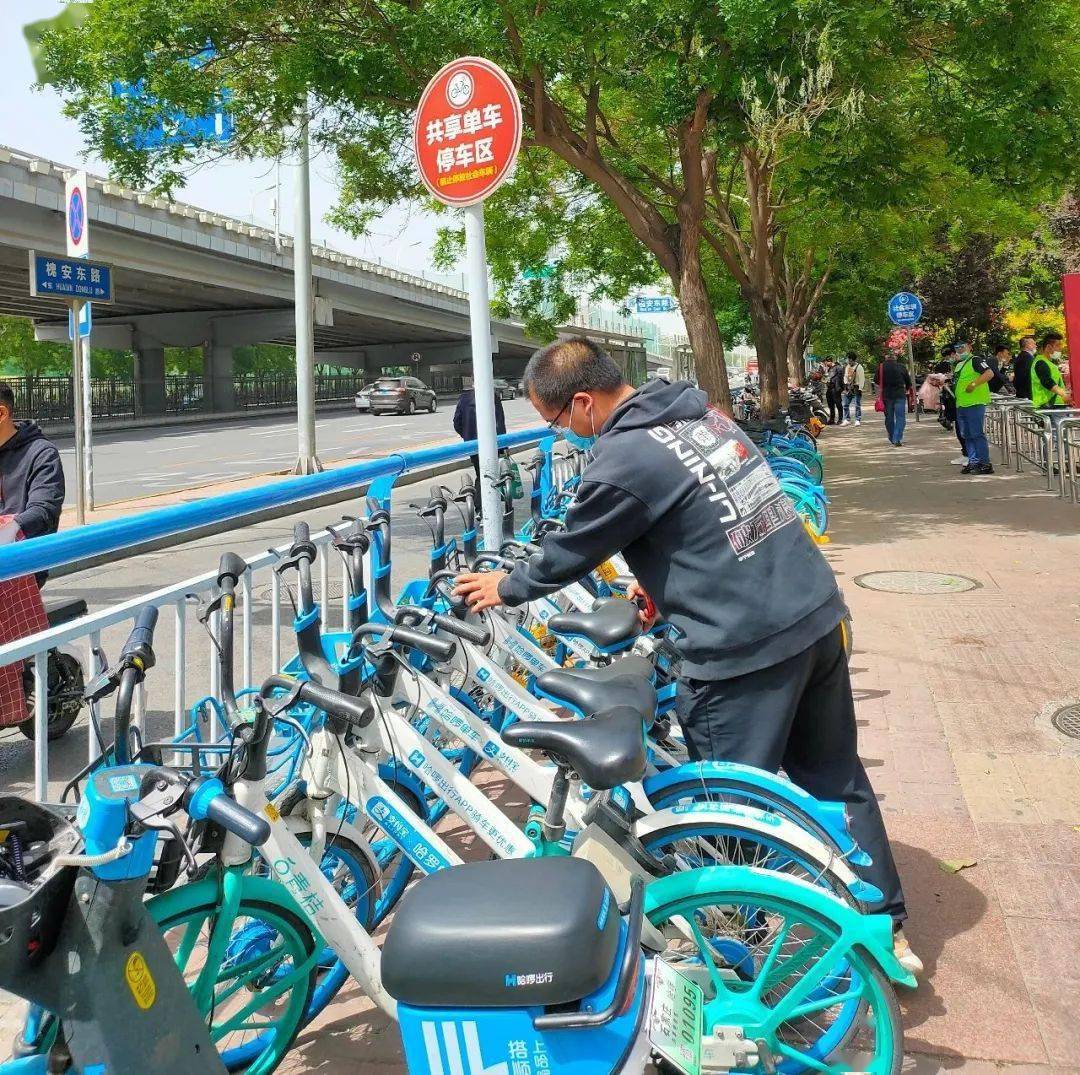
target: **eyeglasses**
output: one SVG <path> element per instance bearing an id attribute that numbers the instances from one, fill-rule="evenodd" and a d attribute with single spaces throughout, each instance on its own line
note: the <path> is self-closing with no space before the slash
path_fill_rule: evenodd
<path id="1" fill-rule="evenodd" d="M 566 401 L 552 420 L 548 422 L 546 428 L 550 431 L 554 431 L 559 420 L 573 401 L 574 397 L 573 396 Z"/>

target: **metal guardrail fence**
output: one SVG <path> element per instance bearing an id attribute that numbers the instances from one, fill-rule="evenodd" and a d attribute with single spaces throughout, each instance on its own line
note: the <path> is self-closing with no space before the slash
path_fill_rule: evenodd
<path id="1" fill-rule="evenodd" d="M 1012 464 L 1016 473 L 1022 473 L 1025 462 L 1043 475 L 1048 490 L 1053 490 L 1057 476 L 1059 495 L 1080 503 L 1080 408 L 1058 408 L 1034 410 L 1029 401 L 1001 397 L 993 400 L 986 412 L 986 430 L 988 439 L 1000 449 L 1003 466 Z"/>
<path id="2" fill-rule="evenodd" d="M 1060 497 L 1069 498 L 1075 504 L 1080 504 L 1080 415 L 1073 415 L 1061 421 L 1057 430 L 1060 489 Z"/>
<path id="3" fill-rule="evenodd" d="M 293 478 L 256 488 L 88 526 L 0 547 L 0 580 L 46 570 L 140 544 L 149 538 L 180 535 L 214 520 L 240 518 L 256 510 L 301 502 L 325 492 L 363 487 L 379 478 L 395 478 L 419 468 L 467 459 L 476 444 L 460 442 L 436 448 L 398 454 L 315 475 Z M 172 710 L 174 732 L 181 732 L 188 720 L 191 609 L 195 598 L 212 598 L 216 592 L 216 568 L 0 647 L 0 667 L 20 661 L 33 661 L 35 702 L 34 795 L 39 802 L 47 798 L 49 757 L 47 687 L 48 651 L 60 646 L 85 645 L 87 681 L 98 671 L 95 653 L 101 649 L 103 632 L 115 627 L 126 632 L 141 607 L 150 604 L 163 611 L 162 621 L 172 623 L 172 637 L 164 636 L 157 652 L 167 656 L 170 641 L 172 670 L 171 699 L 164 708 Z M 273 550 L 247 560 L 251 569 L 241 583 L 239 646 L 244 685 L 281 668 L 282 584 L 272 568 L 278 557 Z M 312 536 L 319 553 L 316 575 L 324 623 L 332 630 L 330 615 L 339 598 L 332 590 L 328 530 Z M 532 429 L 500 436 L 500 447 L 515 448 L 549 435 L 547 429 Z M 211 655 L 209 676 L 197 696 L 217 694 L 217 669 L 210 638 L 205 639 Z M 136 700 L 134 723 L 142 730 L 147 709 L 145 686 Z M 341 624 L 345 623 L 347 588 L 343 564 L 341 568 Z M 92 727 L 87 724 L 87 757 L 96 758 L 97 745 Z M 149 679 L 151 690 L 167 685 L 166 676 Z"/>
<path id="4" fill-rule="evenodd" d="M 131 377 L 92 378 L 91 389 L 94 419 L 131 419 L 148 413 L 144 400 L 153 397 L 163 400 L 164 414 L 169 416 L 198 413 L 206 409 L 206 379 L 200 376 L 171 375 L 155 382 L 139 382 Z M 32 418 L 44 427 L 73 422 L 72 380 L 70 376 L 38 376 L 34 377 L 2 377 L 14 390 L 16 413 Z M 232 409 L 247 410 L 296 404 L 296 375 L 285 373 L 235 375 L 226 387 L 232 398 Z M 365 383 L 365 374 L 315 374 L 315 400 L 321 402 L 352 399 Z"/>

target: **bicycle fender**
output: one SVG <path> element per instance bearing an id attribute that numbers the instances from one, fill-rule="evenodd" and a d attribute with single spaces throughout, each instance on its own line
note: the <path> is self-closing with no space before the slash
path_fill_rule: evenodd
<path id="1" fill-rule="evenodd" d="M 892 918 L 884 914 L 864 915 L 851 908 L 823 889 L 799 878 L 746 866 L 711 866 L 672 874 L 648 883 L 645 894 L 645 915 L 651 919 L 664 907 L 688 898 L 707 898 L 713 893 L 753 905 L 756 898 L 770 897 L 804 905 L 818 916 L 834 925 L 849 945 L 862 948 L 894 983 L 915 989 L 917 983 L 915 977 L 900 965 L 892 950 Z"/>
<path id="2" fill-rule="evenodd" d="M 879 889 L 857 876 L 844 859 L 799 825 L 779 814 L 744 805 L 728 803 L 702 803 L 692 802 L 661 810 L 638 819 L 634 827 L 635 836 L 647 843 L 651 835 L 671 828 L 692 830 L 697 826 L 735 824 L 761 836 L 765 841 L 780 840 L 795 848 L 821 872 L 829 870 L 841 881 L 855 899 L 868 904 L 880 902 L 883 897 Z"/>
<path id="3" fill-rule="evenodd" d="M 870 856 L 858 847 L 848 830 L 844 803 L 820 801 L 786 778 L 755 767 L 734 762 L 702 761 L 692 762 L 648 776 L 641 782 L 649 798 L 660 797 L 664 790 L 680 783 L 706 781 L 710 778 L 734 780 L 755 787 L 791 802 L 793 806 L 810 815 L 832 838 L 847 861 L 857 866 L 871 865 Z"/>
<path id="4" fill-rule="evenodd" d="M 356 826 L 342 818 L 334 818 L 326 819 L 327 844 L 332 845 L 334 838 L 340 835 L 351 841 L 362 853 L 377 882 L 378 891 L 374 892 L 375 899 L 381 894 L 381 870 L 366 838 Z M 311 820 L 301 811 L 288 814 L 284 819 L 289 830 L 296 838 L 312 832 Z"/>

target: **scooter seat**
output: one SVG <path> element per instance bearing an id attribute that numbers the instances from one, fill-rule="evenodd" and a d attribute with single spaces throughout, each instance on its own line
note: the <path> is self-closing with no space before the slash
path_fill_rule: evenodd
<path id="1" fill-rule="evenodd" d="M 88 610 L 86 600 L 79 598 L 68 599 L 44 600 L 44 606 L 49 626 L 54 626 L 74 620 L 86 614 Z"/>
<path id="2" fill-rule="evenodd" d="M 582 636 L 602 650 L 611 652 L 629 647 L 642 631 L 637 606 L 632 602 L 619 598 L 600 599 L 591 612 L 568 612 L 555 615 L 548 620 L 546 625 L 549 630 L 557 635 Z"/>
<path id="3" fill-rule="evenodd" d="M 536 680 L 537 688 L 546 696 L 576 709 L 584 716 L 588 717 L 617 706 L 627 705 L 640 710 L 643 720 L 651 720 L 656 710 L 656 692 L 650 681 L 653 670 L 651 664 L 642 657 L 628 656 L 605 667 L 554 669 L 540 674 Z"/>
<path id="4" fill-rule="evenodd" d="M 585 860 L 567 857 L 471 862 L 425 876 L 405 894 L 391 923 L 382 952 L 382 977 L 385 988 L 398 1002 L 416 1007 L 497 1008 L 573 1004 L 597 990 L 607 979 L 613 968 L 619 942 L 620 920 L 614 898 L 597 869 Z"/>
<path id="5" fill-rule="evenodd" d="M 641 712 L 629 706 L 622 706 L 585 720 L 563 721 L 523 722 L 511 725 L 502 732 L 502 738 L 507 744 L 527 749 L 538 749 L 574 773 L 594 790 L 608 790 L 627 782 L 640 779 L 645 770 L 646 758 Z"/>

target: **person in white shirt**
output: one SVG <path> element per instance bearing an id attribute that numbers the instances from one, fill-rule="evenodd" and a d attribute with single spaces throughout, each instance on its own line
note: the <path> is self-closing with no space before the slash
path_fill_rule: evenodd
<path id="1" fill-rule="evenodd" d="M 865 370 L 854 351 L 848 351 L 846 357 L 843 384 L 843 420 L 840 425 L 847 425 L 851 423 L 851 406 L 853 402 L 855 410 L 854 425 L 861 425 L 861 399 L 866 377 Z"/>

